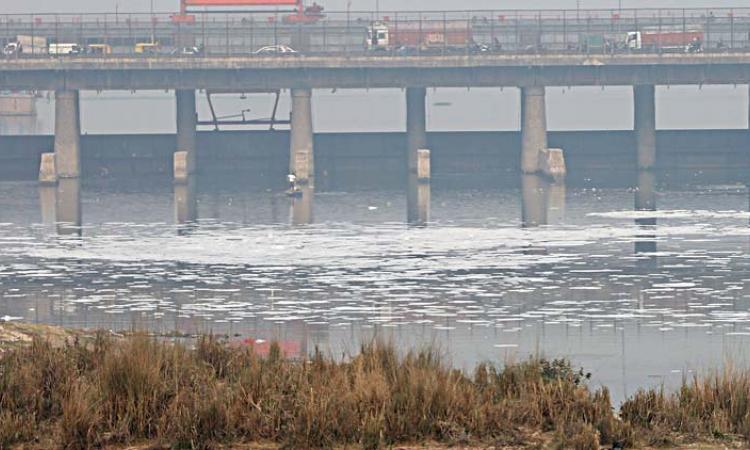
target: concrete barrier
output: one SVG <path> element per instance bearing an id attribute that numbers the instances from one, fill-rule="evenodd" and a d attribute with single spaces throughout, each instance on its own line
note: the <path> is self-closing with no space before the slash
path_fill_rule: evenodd
<path id="1" fill-rule="evenodd" d="M 558 149 L 548 148 L 540 151 L 539 158 L 539 171 L 544 175 L 550 177 L 556 181 L 564 179 L 567 173 L 567 171 L 563 149 Z"/>
<path id="2" fill-rule="evenodd" d="M 39 183 L 46 185 L 52 185 L 57 184 L 58 178 L 56 164 L 56 158 L 55 153 L 42 153 L 39 171 Z"/>

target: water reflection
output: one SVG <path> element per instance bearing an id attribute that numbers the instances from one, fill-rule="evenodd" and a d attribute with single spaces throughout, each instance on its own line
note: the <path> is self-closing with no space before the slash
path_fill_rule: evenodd
<path id="1" fill-rule="evenodd" d="M 308 225 L 312 224 L 314 220 L 313 215 L 313 208 L 315 191 L 312 184 L 306 184 L 298 186 L 298 191 L 292 195 L 290 194 L 291 201 L 290 214 L 290 221 L 293 226 Z"/>
<path id="2" fill-rule="evenodd" d="M 522 206 L 522 227 L 533 227 L 554 224 L 558 224 L 564 222 L 565 217 L 566 193 L 567 190 L 564 181 L 555 181 L 543 176 L 526 174 L 522 176 L 521 184 L 522 196 L 521 194 Z"/>
<path id="3" fill-rule="evenodd" d="M 431 186 L 429 180 L 419 180 L 416 173 L 410 173 L 408 182 L 407 201 L 407 224 L 414 226 L 426 226 L 430 219 L 431 193 Z"/>
<path id="4" fill-rule="evenodd" d="M 44 184 L 40 184 L 38 189 L 39 195 L 41 214 L 41 223 L 47 227 L 51 232 L 55 228 L 57 221 L 56 211 L 57 193 L 57 185 Z"/>
<path id="5" fill-rule="evenodd" d="M 655 173 L 651 171 L 639 171 L 637 178 L 637 186 L 635 192 L 635 212 L 656 212 L 656 195 L 655 191 L 656 177 Z M 635 241 L 635 254 L 657 252 L 657 245 L 655 231 L 657 220 L 655 216 L 646 215 L 636 216 L 635 223 L 643 232 L 638 234 Z"/>
<path id="6" fill-rule="evenodd" d="M 197 182 L 195 177 L 189 177 L 186 182 L 174 183 L 174 198 L 175 222 L 178 226 L 179 233 L 186 233 L 191 231 L 195 224 L 198 218 L 197 205 Z"/>
<path id="7" fill-rule="evenodd" d="M 40 205 L 41 209 L 42 223 L 56 228 L 56 232 L 60 235 L 69 235 L 82 236 L 81 188 L 80 179 L 74 178 L 63 178 L 58 181 L 57 185 L 43 185 L 39 187 Z"/>

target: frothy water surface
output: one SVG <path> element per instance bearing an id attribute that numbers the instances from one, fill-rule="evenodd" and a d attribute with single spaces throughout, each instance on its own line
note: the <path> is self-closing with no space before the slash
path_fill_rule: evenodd
<path id="1" fill-rule="evenodd" d="M 184 196 L 168 187 L 144 185 L 133 191 L 84 185 L 81 190 L 47 191 L 33 183 L 0 183 L 0 320 L 28 320 L 76 327 L 147 328 L 166 333 L 218 332 L 247 337 L 298 342 L 303 349 L 318 346 L 336 354 L 356 350 L 360 342 L 378 333 L 405 347 L 434 343 L 440 346 L 456 366 L 469 369 L 481 360 L 502 360 L 536 354 L 568 357 L 594 374 L 594 383 L 610 386 L 617 401 L 643 386 L 678 383 L 689 372 L 718 366 L 728 359 L 744 365 L 750 334 L 750 234 L 747 189 L 743 186 L 695 186 L 646 192 L 647 184 L 620 189 L 558 188 L 525 182 L 512 189 L 454 190 L 433 186 L 427 225 L 407 225 L 407 194 L 400 191 L 309 193 L 304 205 L 279 193 L 200 187 L 191 210 L 180 205 Z M 59 219 L 80 217 L 83 227 L 65 227 Z M 197 221 L 181 225 L 185 211 L 192 212 Z"/>

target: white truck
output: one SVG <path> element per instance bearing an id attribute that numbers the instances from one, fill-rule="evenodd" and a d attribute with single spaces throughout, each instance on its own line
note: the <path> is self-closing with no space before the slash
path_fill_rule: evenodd
<path id="1" fill-rule="evenodd" d="M 75 43 L 50 43 L 49 46 L 49 55 L 77 55 L 83 53 L 83 48 L 79 44 Z"/>
<path id="2" fill-rule="evenodd" d="M 18 35 L 15 40 L 8 43 L 3 49 L 3 55 L 10 57 L 10 56 L 31 55 L 40 55 L 47 54 L 48 50 L 47 38 L 38 36 Z"/>

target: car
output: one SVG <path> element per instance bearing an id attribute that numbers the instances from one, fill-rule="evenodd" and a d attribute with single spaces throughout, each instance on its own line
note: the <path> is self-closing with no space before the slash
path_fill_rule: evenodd
<path id="1" fill-rule="evenodd" d="M 298 54 L 298 52 L 292 48 L 288 46 L 284 45 L 275 45 L 263 47 L 253 52 L 256 55 L 289 55 Z"/>
<path id="2" fill-rule="evenodd" d="M 169 53 L 174 56 L 192 56 L 201 55 L 203 52 L 201 47 L 194 46 L 188 47 L 176 48 Z"/>
<path id="3" fill-rule="evenodd" d="M 2 52 L 4 56 L 8 57 L 17 56 L 22 53 L 22 47 L 20 43 L 16 42 L 10 42 L 4 47 Z"/>

